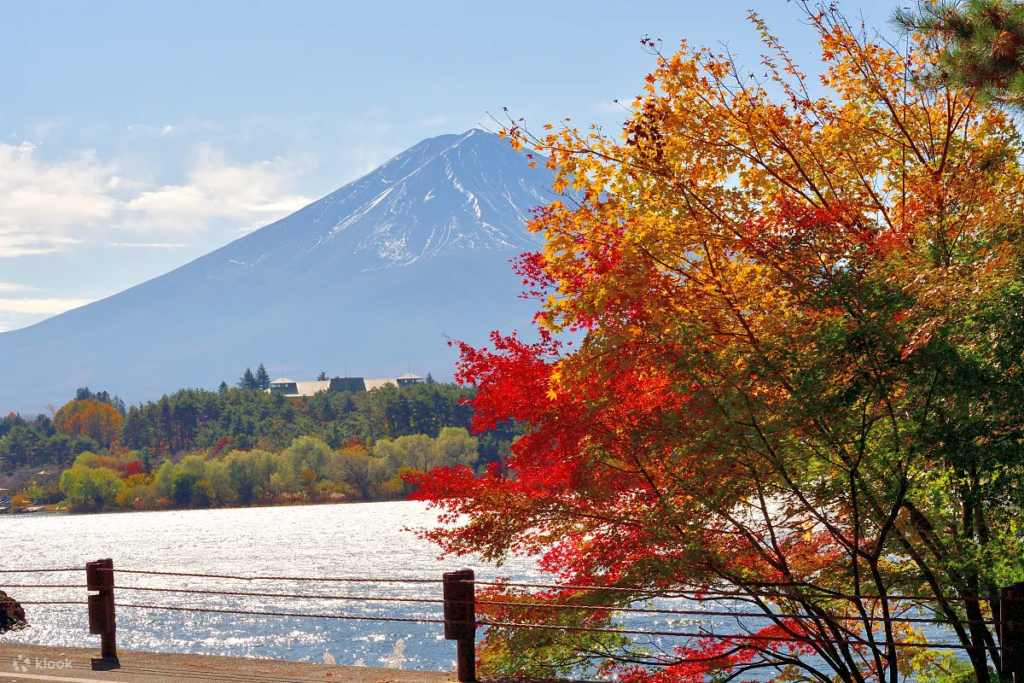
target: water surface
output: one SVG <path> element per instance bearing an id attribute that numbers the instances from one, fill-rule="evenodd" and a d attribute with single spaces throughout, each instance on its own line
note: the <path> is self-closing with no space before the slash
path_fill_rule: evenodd
<path id="1" fill-rule="evenodd" d="M 440 578 L 443 571 L 471 567 L 481 579 L 503 576 L 536 580 L 539 576 L 532 561 L 519 559 L 500 569 L 466 558 L 438 559 L 438 550 L 406 529 L 434 526 L 436 516 L 416 501 L 360 504 L 147 512 L 90 515 L 0 516 L 0 569 L 84 567 L 85 562 L 111 557 L 116 568 L 214 574 L 253 574 L 308 577 Z M 448 670 L 453 666 L 455 643 L 443 640 L 441 625 L 196 613 L 118 608 L 118 647 L 128 649 L 262 657 L 322 662 L 326 651 L 340 664 Z M 316 613 L 440 619 L 441 605 L 179 594 L 116 590 L 117 603 L 198 607 L 252 611 Z M 283 581 L 240 582 L 227 580 L 133 575 L 116 573 L 117 585 L 212 590 L 441 599 L 441 584 L 360 584 Z M 88 634 L 86 606 L 38 606 L 26 606 L 32 627 L 4 639 L 42 645 L 98 647 L 98 637 Z M 13 584 L 56 583 L 85 585 L 82 573 L 0 575 L 0 587 L 21 600 L 85 600 L 85 587 L 67 590 L 7 588 Z"/>
<path id="2" fill-rule="evenodd" d="M 216 574 L 440 580 L 442 572 L 465 567 L 474 569 L 479 580 L 508 577 L 515 581 L 547 582 L 530 559 L 516 558 L 500 569 L 472 558 L 438 559 L 438 549 L 407 529 L 434 527 L 436 515 L 416 501 L 359 504 L 125 513 L 96 515 L 0 515 L 0 569 L 83 567 L 87 561 L 112 558 L 116 569 L 127 569 Z M 117 610 L 119 648 L 125 649 L 242 656 L 320 662 L 328 652 L 338 664 L 452 670 L 456 644 L 443 639 L 441 624 L 427 624 L 165 611 L 122 607 Z M 312 583 L 296 580 L 239 582 L 230 580 L 135 575 L 116 573 L 117 603 L 249 611 L 441 619 L 440 604 L 203 595 L 126 590 L 135 587 L 375 597 L 400 597 L 441 600 L 441 583 Z M 32 628 L 4 637 L 11 641 L 58 646 L 98 647 L 100 637 L 89 635 L 85 605 L 25 606 Z M 21 600 L 86 600 L 83 572 L 44 574 L 0 574 L 0 587 Z M 703 629 L 734 634 L 739 624 L 729 618 L 631 614 L 620 620 L 630 629 L 692 632 Z M 652 604 L 662 609 L 723 610 L 729 604 L 656 599 Z M 677 637 L 645 636 L 634 639 L 659 652 L 685 641 Z M 78 584 L 74 589 L 11 588 L 15 584 Z M 934 643 L 951 640 L 939 626 L 924 629 Z M 744 623 L 753 628 L 768 625 L 761 618 Z"/>

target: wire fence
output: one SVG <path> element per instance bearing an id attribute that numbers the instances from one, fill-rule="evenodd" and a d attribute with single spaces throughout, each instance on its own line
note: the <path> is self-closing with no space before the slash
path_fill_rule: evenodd
<path id="1" fill-rule="evenodd" d="M 738 591 L 709 588 L 693 589 L 662 589 L 640 586 L 615 586 L 524 583 L 493 581 L 473 581 L 476 586 L 485 586 L 568 591 L 581 591 L 640 594 L 658 597 L 702 599 L 711 598 L 735 598 L 764 597 L 781 599 L 790 598 L 805 600 L 823 600 L 834 599 L 839 600 L 921 602 L 979 602 L 998 601 L 998 597 L 988 596 L 911 596 L 899 594 L 886 595 L 870 594 L 852 594 L 837 592 L 826 592 L 817 587 L 808 591 L 808 587 L 800 584 L 790 584 L 779 586 L 776 592 L 755 589 Z"/>
<path id="2" fill-rule="evenodd" d="M 317 577 L 225 574 L 113 568 L 113 562 L 105 560 L 82 567 L 38 569 L 0 569 L 0 575 L 18 575 L 86 572 L 86 583 L 23 582 L 4 585 L 5 590 L 87 590 L 88 600 L 25 600 L 20 605 L 88 606 L 90 632 L 102 636 L 104 656 L 115 655 L 115 611 L 119 609 L 166 611 L 254 617 L 300 618 L 443 625 L 446 639 L 459 641 L 459 680 L 473 680 L 472 649 L 477 628 L 588 633 L 723 642 L 737 646 L 768 647 L 774 645 L 836 645 L 858 647 L 879 647 L 871 636 L 874 629 L 891 624 L 942 625 L 946 622 L 938 606 L 988 602 L 990 615 L 1003 614 L 1003 620 L 982 617 L 957 619 L 965 627 L 982 626 L 999 634 L 1024 632 L 1008 614 L 1020 614 L 1024 601 L 1024 590 L 1006 589 L 998 596 L 888 595 L 845 594 L 800 585 L 762 586 L 728 590 L 711 587 L 675 588 L 480 581 L 467 569 L 439 578 Z M 216 598 L 259 598 L 268 601 L 306 601 L 424 605 L 442 607 L 442 612 L 416 616 L 297 611 L 288 609 L 237 609 L 221 605 L 180 605 L 114 601 L 115 590 L 138 594 Z M 400 585 L 438 586 L 443 589 L 438 597 L 343 594 L 115 584 L 115 575 L 252 582 L 284 582 L 304 584 Z M 706 620 L 713 617 L 736 620 L 733 632 L 718 632 L 714 629 L 674 630 L 651 628 L 614 627 L 606 624 L 610 615 L 691 617 Z M 884 645 L 890 648 L 997 651 L 1011 646 L 1006 642 L 934 642 L 918 638 L 898 640 L 889 632 Z M 533 612 L 544 614 L 579 614 L 578 623 L 550 623 Z M 812 603 L 816 601 L 848 601 L 857 609 L 825 610 Z M 881 611 L 864 609 L 865 603 L 906 604 L 910 607 Z M 653 599 L 686 600 L 690 605 L 664 607 L 652 604 Z M 748 625 L 742 620 L 758 620 L 776 628 L 772 633 Z M 924 605 L 932 605 L 933 616 L 907 616 Z M 585 623 L 589 617 L 598 617 L 598 624 Z M 1008 600 L 1013 601 L 998 611 L 994 608 Z M 756 603 L 761 611 L 750 611 L 750 603 Z M 492 589 L 478 596 L 477 587 Z M 711 603 L 711 610 L 697 607 Z M 1024 650 L 1024 642 L 1012 645 Z M 737 602 L 747 608 L 730 607 Z"/>

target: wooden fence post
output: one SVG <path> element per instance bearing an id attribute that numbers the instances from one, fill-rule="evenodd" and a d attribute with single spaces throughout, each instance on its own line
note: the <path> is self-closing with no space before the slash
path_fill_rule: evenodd
<path id="1" fill-rule="evenodd" d="M 443 573 L 444 622 L 444 635 L 446 639 L 457 641 L 457 671 L 459 683 L 470 683 L 476 680 L 475 661 L 475 634 L 476 628 L 474 571 L 469 569 Z"/>
<path id="2" fill-rule="evenodd" d="M 95 593 L 88 596 L 89 627 L 90 633 L 101 635 L 101 657 L 106 660 L 117 660 L 116 641 L 116 628 L 114 598 L 114 580 L 113 563 L 111 559 L 86 563 L 87 590 Z"/>
<path id="3" fill-rule="evenodd" d="M 1002 665 L 1001 678 L 1008 680 L 1012 679 L 1017 683 L 1024 683 L 1024 583 L 1018 583 L 999 590 L 1000 615 L 999 638 L 1002 651 Z"/>

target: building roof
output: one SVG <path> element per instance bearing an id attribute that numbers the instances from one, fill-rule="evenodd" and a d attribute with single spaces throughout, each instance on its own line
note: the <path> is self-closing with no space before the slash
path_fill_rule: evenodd
<path id="1" fill-rule="evenodd" d="M 322 391 L 330 391 L 332 380 L 317 381 L 297 381 L 282 377 L 271 382 L 271 386 L 276 387 L 278 391 L 283 390 L 284 396 L 295 397 L 305 397 L 312 396 Z M 424 378 L 409 372 L 400 377 L 394 378 L 365 379 L 361 378 L 336 378 L 332 381 L 339 383 L 343 382 L 347 383 L 354 380 L 361 381 L 366 391 L 371 391 L 389 384 L 399 386 L 400 382 L 410 381 L 415 382 Z M 342 390 L 339 386 L 337 390 Z"/>
<path id="2" fill-rule="evenodd" d="M 331 380 L 323 381 L 294 381 L 283 378 L 270 384 L 285 388 L 282 392 L 281 388 L 277 391 L 288 397 L 307 397 L 312 396 L 322 391 L 330 391 Z M 272 389 L 264 390 L 269 393 Z M 291 389 L 292 384 L 295 388 Z"/>
<path id="3" fill-rule="evenodd" d="M 296 395 L 305 397 L 312 396 L 322 391 L 329 391 L 331 383 L 329 379 L 324 381 L 300 381 L 295 383 L 297 387 Z"/>

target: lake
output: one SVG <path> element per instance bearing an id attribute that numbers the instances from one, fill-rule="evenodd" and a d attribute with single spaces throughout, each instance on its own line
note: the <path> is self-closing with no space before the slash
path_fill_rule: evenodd
<path id="1" fill-rule="evenodd" d="M 443 572 L 470 566 L 481 581 L 503 576 L 519 581 L 547 583 L 530 559 L 515 559 L 499 569 L 468 557 L 439 560 L 437 547 L 417 538 L 409 529 L 434 526 L 436 515 L 419 502 L 385 502 L 360 504 L 148 512 L 90 515 L 0 515 L 0 569 L 84 567 L 85 562 L 112 557 L 115 569 L 304 577 L 440 579 Z M 443 640 L 442 625 L 149 610 L 123 607 L 117 610 L 119 649 L 245 656 L 300 661 L 323 661 L 326 652 L 339 664 L 450 671 L 454 666 L 455 643 Z M 137 587 L 375 597 L 441 598 L 441 584 L 341 583 L 290 581 L 245 581 L 122 574 L 115 574 L 117 603 L 235 610 L 440 619 L 440 604 L 204 595 L 133 591 L 124 588 Z M 85 605 L 27 605 L 30 629 L 4 636 L 5 640 L 45 645 L 99 648 L 99 637 L 88 634 Z M 71 573 L 35 574 L 0 574 L 0 587 L 19 600 L 85 600 L 84 571 Z M 677 619 L 646 615 L 627 615 L 622 621 L 629 629 L 691 631 L 698 627 L 734 631 L 737 623 L 722 617 Z M 658 599 L 658 608 L 717 610 L 728 604 Z M 36 583 L 77 584 L 75 589 L 17 589 L 9 586 Z M 661 650 L 680 643 L 680 638 L 653 636 L 646 642 Z M 924 629 L 935 642 L 947 641 L 949 636 L 936 626 Z M 766 625 L 755 619 L 749 626 Z"/>
<path id="2" fill-rule="evenodd" d="M 419 502 L 383 502 L 362 504 L 147 512 L 92 515 L 0 515 L 0 569 L 77 567 L 94 560 L 112 558 L 117 568 L 213 574 L 252 574 L 309 577 L 441 578 L 442 572 L 470 566 L 482 580 L 502 576 L 535 580 L 540 576 L 530 560 L 516 560 L 500 569 L 464 557 L 439 561 L 438 550 L 406 529 L 433 526 L 436 515 Z M 246 656 L 322 662 L 326 651 L 340 664 L 450 670 L 454 665 L 455 643 L 443 640 L 442 625 L 194 613 L 118 608 L 118 647 L 124 649 Z M 198 607 L 240 610 L 440 618 L 441 605 L 197 595 L 120 590 L 116 593 L 117 603 Z M 116 574 L 117 586 L 338 595 L 441 598 L 441 584 L 357 584 L 280 581 L 241 582 L 228 580 L 134 575 Z M 25 606 L 32 628 L 4 636 L 5 640 L 45 645 L 98 647 L 99 637 L 88 634 L 86 606 Z M 7 589 L 12 584 L 51 583 L 85 585 L 84 571 L 58 574 L 0 574 L 0 587 L 20 600 L 85 600 L 86 589 Z"/>

